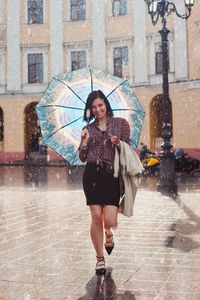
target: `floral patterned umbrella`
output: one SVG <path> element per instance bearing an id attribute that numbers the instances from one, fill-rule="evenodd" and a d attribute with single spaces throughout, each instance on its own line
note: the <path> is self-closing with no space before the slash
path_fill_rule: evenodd
<path id="1" fill-rule="evenodd" d="M 81 132 L 82 128 L 86 125 L 83 120 L 83 114 L 87 97 L 90 92 L 94 90 L 101 90 L 107 97 L 113 110 L 115 116 L 124 118 L 129 122 L 131 130 L 131 143 L 133 148 L 137 147 L 145 113 L 134 93 L 132 88 L 127 81 L 99 70 L 92 68 L 91 66 L 58 76 L 51 79 L 48 86 L 41 99 L 37 105 L 36 110 L 41 128 L 43 143 L 47 145 L 59 154 L 71 165 L 80 165 L 82 164 L 77 155 L 77 150 L 80 142 Z"/>

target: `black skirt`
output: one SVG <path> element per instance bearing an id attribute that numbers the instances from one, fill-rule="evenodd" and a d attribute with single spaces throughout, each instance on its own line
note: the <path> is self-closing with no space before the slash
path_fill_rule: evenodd
<path id="1" fill-rule="evenodd" d="M 86 205 L 113 205 L 119 207 L 120 193 L 120 189 L 119 178 L 114 178 L 113 173 L 113 169 L 108 167 L 110 166 L 106 164 L 97 165 L 96 163 L 87 163 L 84 171 L 83 178 L 83 187 L 86 198 Z"/>

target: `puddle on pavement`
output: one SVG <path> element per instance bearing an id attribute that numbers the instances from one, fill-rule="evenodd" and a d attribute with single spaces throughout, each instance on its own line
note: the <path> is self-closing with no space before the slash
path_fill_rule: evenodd
<path id="1" fill-rule="evenodd" d="M 66 166 L 59 167 L 53 166 L 45 166 L 27 165 L 21 166 L 0 166 L 0 186 L 19 187 L 34 187 L 52 189 L 82 189 L 82 176 L 84 168 L 82 167 L 72 167 L 71 172 L 69 170 Z M 180 192 L 186 192 L 192 190 L 196 192 L 200 192 L 200 174 L 195 174 L 191 175 L 185 174 L 178 174 L 177 178 L 178 190 Z M 139 188 L 151 190 L 156 190 L 158 179 L 156 176 L 140 176 L 135 179 Z"/>
<path id="2" fill-rule="evenodd" d="M 19 187 L 30 187 L 35 188 L 33 187 L 52 189 L 81 189 L 82 187 L 81 179 L 82 179 L 83 168 L 75 168 L 77 167 L 72 168 L 71 173 L 67 167 L 56 167 L 42 166 L 27 165 L 23 166 L 0 166 L 0 186 Z"/>

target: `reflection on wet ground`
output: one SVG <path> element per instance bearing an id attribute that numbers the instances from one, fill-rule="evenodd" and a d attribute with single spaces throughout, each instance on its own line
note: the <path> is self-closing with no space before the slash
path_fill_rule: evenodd
<path id="1" fill-rule="evenodd" d="M 119 299 L 136 300 L 135 295 L 130 291 L 126 291 L 122 293 L 118 293 L 117 291 L 117 287 L 113 278 L 112 277 L 112 268 L 107 268 L 105 276 L 93 276 L 87 283 L 85 288 L 86 290 L 86 294 L 81 297 L 77 299 L 80 300 L 87 300 L 91 299 L 98 300 L 103 300 L 108 299 L 112 300 Z"/>
<path id="2" fill-rule="evenodd" d="M 35 188 L 56 189 L 81 189 L 81 183 L 83 168 L 79 167 L 73 167 L 70 171 L 67 167 L 55 167 L 43 166 L 27 165 L 22 166 L 0 166 L 0 186 L 19 187 L 23 187 L 23 186 Z"/>
<path id="3" fill-rule="evenodd" d="M 85 300 L 89 299 L 98 300 L 126 300 L 162 300 L 169 299 L 178 300 L 182 299 L 195 300 L 200 299 L 200 214 L 199 195 L 200 187 L 198 175 L 190 177 L 182 174 L 178 176 L 179 193 L 176 198 L 171 198 L 156 191 L 157 177 L 140 177 L 136 179 L 139 187 L 134 207 L 134 218 L 127 218 L 120 214 L 118 220 L 118 227 L 114 234 L 115 246 L 111 256 L 105 255 L 107 272 L 105 277 L 99 277 L 95 276 L 96 257 L 89 236 L 90 216 L 81 185 L 83 169 L 73 168 L 71 175 L 66 167 L 51 167 L 21 166 L 11 167 L 1 166 L 0 171 L 0 299 L 7 300 L 26 299 Z"/>
<path id="4" fill-rule="evenodd" d="M 176 175 L 176 179 L 178 188 L 178 192 L 182 192 L 193 191 L 200 192 L 200 173 L 192 174 L 192 175 L 184 173 L 180 174 L 180 173 Z M 151 190 L 156 190 L 158 179 L 156 176 L 140 176 L 137 180 L 138 186 L 141 188 Z"/>
<path id="5" fill-rule="evenodd" d="M 169 230 L 170 230 L 172 234 L 170 234 L 167 238 L 165 242 L 165 246 L 168 247 L 175 249 L 178 249 L 184 252 L 189 252 L 193 250 L 194 249 L 199 248 L 200 244 L 196 241 L 193 238 L 194 235 L 199 235 L 200 233 L 200 218 L 198 214 L 198 211 L 192 210 L 189 206 L 187 202 L 185 203 L 182 199 L 182 194 L 179 194 L 174 200 L 178 208 L 182 210 L 187 218 L 182 219 L 178 219 L 170 225 Z M 195 198 L 193 201 L 195 202 Z M 189 198 L 188 201 L 189 203 Z"/>
<path id="6" fill-rule="evenodd" d="M 82 176 L 84 169 L 83 167 L 73 167 L 69 170 L 67 166 L 58 167 L 46 166 L 25 165 L 23 166 L 0 166 L 0 186 L 21 187 L 25 186 L 30 187 L 35 187 L 51 189 L 68 189 L 73 190 L 82 188 Z M 177 179 L 178 191 L 181 192 L 193 191 L 200 192 L 200 173 L 191 175 L 187 174 L 177 174 Z M 136 180 L 139 188 L 151 190 L 156 190 L 158 179 L 156 176 L 139 176 Z"/>

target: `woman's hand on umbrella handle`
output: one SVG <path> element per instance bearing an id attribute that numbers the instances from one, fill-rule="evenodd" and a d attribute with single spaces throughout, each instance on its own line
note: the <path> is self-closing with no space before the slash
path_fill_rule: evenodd
<path id="1" fill-rule="evenodd" d="M 82 146 L 86 146 L 89 138 L 89 133 L 87 128 L 85 128 L 82 130 L 81 137 L 81 144 Z"/>

